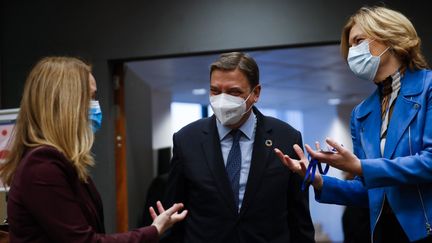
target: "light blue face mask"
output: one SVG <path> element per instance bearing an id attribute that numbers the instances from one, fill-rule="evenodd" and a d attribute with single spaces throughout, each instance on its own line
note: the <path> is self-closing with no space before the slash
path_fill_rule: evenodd
<path id="1" fill-rule="evenodd" d="M 89 113 L 89 119 L 91 122 L 91 126 L 94 133 L 98 131 L 101 127 L 102 121 L 102 112 L 98 101 L 94 100 L 91 100 L 90 104 Z"/>
<path id="2" fill-rule="evenodd" d="M 373 42 L 374 40 L 369 42 L 365 40 L 357 46 L 350 47 L 347 59 L 350 68 L 353 73 L 358 77 L 362 79 L 373 81 L 375 78 L 380 62 L 380 58 L 389 48 L 388 46 L 381 54 L 377 56 L 373 56 L 370 51 L 369 47 L 369 43 Z"/>

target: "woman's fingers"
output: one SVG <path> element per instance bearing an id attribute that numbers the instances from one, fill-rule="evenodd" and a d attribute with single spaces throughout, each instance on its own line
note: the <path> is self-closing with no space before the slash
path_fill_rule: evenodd
<path id="1" fill-rule="evenodd" d="M 175 213 L 183 208 L 183 204 L 181 203 L 175 203 L 174 205 L 165 211 L 165 213 L 169 216 L 173 215 Z"/>
<path id="2" fill-rule="evenodd" d="M 321 150 L 320 145 L 320 144 L 317 140 L 315 143 L 315 147 L 317 151 L 320 151 Z"/>
<path id="3" fill-rule="evenodd" d="M 306 150 L 311 157 L 315 157 L 317 153 L 316 151 L 311 148 L 308 144 L 305 144 L 305 146 Z"/>
<path id="4" fill-rule="evenodd" d="M 153 207 L 150 207 L 149 210 L 150 214 L 152 218 L 152 220 L 156 220 L 154 219 L 158 216 Z"/>
<path id="5" fill-rule="evenodd" d="M 180 213 L 177 212 L 182 209 L 184 207 L 183 203 L 175 203 L 175 204 L 164 212 L 170 219 L 171 222 L 174 223 L 178 222 L 184 219 L 186 216 L 188 212 L 187 210 L 184 210 Z"/>
<path id="6" fill-rule="evenodd" d="M 187 210 L 183 210 L 182 213 L 179 214 L 178 212 L 174 213 L 171 217 L 171 218 L 173 222 L 174 223 L 178 222 L 184 219 L 186 216 L 188 212 Z"/>
<path id="7" fill-rule="evenodd" d="M 332 139 L 330 138 L 326 138 L 326 143 L 330 145 L 331 147 L 335 149 L 339 152 L 342 152 L 344 149 L 344 147 Z"/>
<path id="8" fill-rule="evenodd" d="M 159 201 L 157 201 L 156 205 L 158 209 L 159 213 L 160 214 L 164 212 L 165 210 L 161 202 Z"/>

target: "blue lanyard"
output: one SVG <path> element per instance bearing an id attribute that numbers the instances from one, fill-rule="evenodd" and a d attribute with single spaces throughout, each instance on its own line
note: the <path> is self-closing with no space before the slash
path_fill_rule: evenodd
<path id="1" fill-rule="evenodd" d="M 319 173 L 323 175 L 327 174 L 328 171 L 330 167 L 327 163 L 323 171 L 321 163 L 316 159 L 311 159 L 310 155 L 308 155 L 309 164 L 307 170 L 306 169 L 306 174 L 303 181 L 301 189 L 304 191 L 306 187 L 313 183 L 315 176 L 316 169 L 318 166 Z"/>

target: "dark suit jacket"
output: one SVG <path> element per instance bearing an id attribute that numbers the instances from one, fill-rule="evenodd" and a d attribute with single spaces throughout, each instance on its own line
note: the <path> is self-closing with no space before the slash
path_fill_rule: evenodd
<path id="1" fill-rule="evenodd" d="M 153 179 L 147 191 L 147 195 L 143 213 L 143 225 L 150 225 L 153 221 L 153 220 L 149 212 L 149 207 L 153 206 L 154 208 L 158 200 L 160 200 L 164 198 L 166 188 L 168 180 L 168 173 L 165 173 L 160 175 Z"/>
<path id="2" fill-rule="evenodd" d="M 102 201 L 90 177 L 87 184 L 79 180 L 76 171 L 70 162 L 56 149 L 46 146 L 42 146 L 28 151 L 18 165 L 9 193 L 7 209 L 11 242 L 158 242 L 158 233 L 154 226 L 139 229 L 126 233 L 106 235 L 104 231 Z"/>
<path id="3" fill-rule="evenodd" d="M 360 207 L 352 206 L 347 206 L 344 211 L 342 218 L 342 222 L 344 237 L 344 243 L 370 243 L 371 241 L 370 221 L 369 216 L 369 209 Z"/>
<path id="4" fill-rule="evenodd" d="M 242 206 L 239 214 L 236 206 L 224 165 L 216 123 L 215 116 L 199 120 L 186 126 L 174 135 L 174 144 L 170 175 L 167 190 L 166 205 L 170 205 L 174 202 L 184 202 L 189 212 L 185 221 L 175 226 L 170 234 L 162 241 L 169 242 L 203 243 L 218 242 L 230 243 L 286 242 L 314 242 L 314 230 L 309 211 L 308 191 L 301 192 L 301 185 L 302 179 L 284 166 L 273 151 L 275 147 L 279 148 L 290 156 L 297 157 L 293 149 L 293 144 L 302 144 L 301 133 L 287 124 L 274 118 L 264 116 L 254 107 L 257 118 L 257 124 L 250 170 Z M 265 145 L 268 140 L 273 141 L 271 146 Z"/>

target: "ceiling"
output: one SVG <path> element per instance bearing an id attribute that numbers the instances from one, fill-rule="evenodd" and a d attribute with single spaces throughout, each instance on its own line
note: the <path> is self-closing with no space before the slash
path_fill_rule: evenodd
<path id="1" fill-rule="evenodd" d="M 301 110 L 313 109 L 329 105 L 329 99 L 339 99 L 341 104 L 351 104 L 358 103 L 366 97 L 375 89 L 375 85 L 371 82 L 359 79 L 353 75 L 340 55 L 338 45 L 323 45 L 319 46 L 277 49 L 247 52 L 256 60 L 260 70 L 260 82 L 262 86 L 261 96 L 259 102 L 259 107 L 266 108 Z M 195 56 L 156 59 L 128 62 L 126 67 L 136 74 L 153 89 L 172 93 L 172 101 L 177 102 L 188 102 L 208 105 L 208 93 L 197 95 L 192 94 L 192 89 L 203 89 L 208 91 L 209 85 L 209 65 L 217 59 L 218 55 L 199 55 Z"/>

